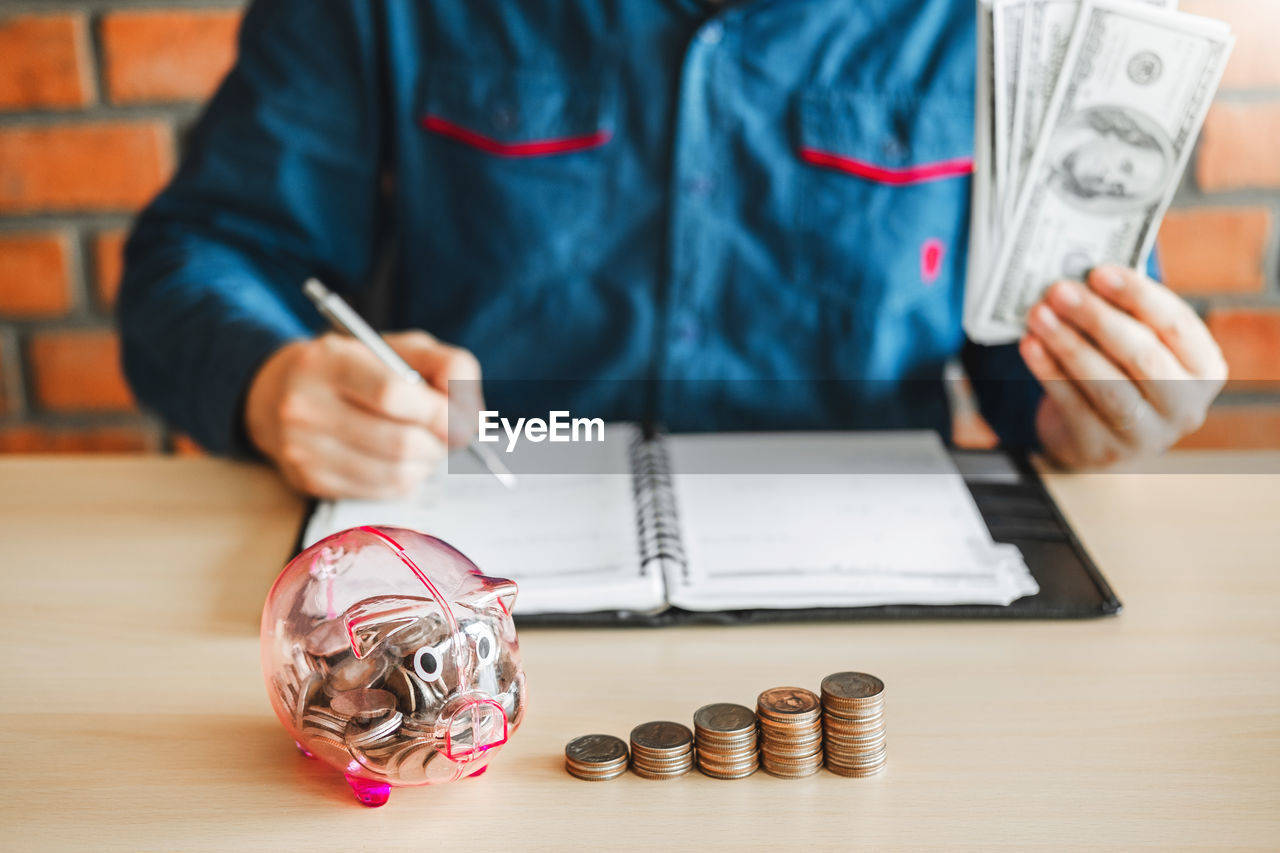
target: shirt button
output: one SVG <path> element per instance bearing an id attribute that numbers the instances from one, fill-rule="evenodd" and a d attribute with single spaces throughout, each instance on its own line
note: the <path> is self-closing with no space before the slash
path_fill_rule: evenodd
<path id="1" fill-rule="evenodd" d="M 885 157 L 894 160 L 899 159 L 905 156 L 907 152 L 907 148 L 903 142 L 896 138 L 888 138 L 881 144 L 882 152 Z"/>
<path id="2" fill-rule="evenodd" d="M 677 321 L 675 332 L 676 341 L 681 344 L 688 345 L 697 341 L 700 333 L 700 327 L 696 320 L 689 318 L 684 318 Z"/>
<path id="3" fill-rule="evenodd" d="M 715 188 L 715 181 L 710 177 L 699 175 L 684 178 L 683 187 L 687 194 L 694 197 L 702 197 L 710 194 Z"/>
<path id="4" fill-rule="evenodd" d="M 701 41 L 705 44 L 712 45 L 717 44 L 722 41 L 724 34 L 724 26 L 718 21 L 711 21 L 703 27 L 699 36 Z"/>
<path id="5" fill-rule="evenodd" d="M 509 131 L 514 129 L 518 122 L 518 118 L 514 109 L 504 106 L 499 106 L 491 113 L 491 121 L 494 128 L 499 131 Z"/>

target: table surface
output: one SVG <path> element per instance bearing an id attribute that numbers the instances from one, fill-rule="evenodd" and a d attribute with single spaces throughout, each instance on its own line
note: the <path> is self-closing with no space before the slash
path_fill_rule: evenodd
<path id="1" fill-rule="evenodd" d="M 487 840 L 510 849 L 864 846 L 874 848 L 1115 846 L 1275 846 L 1280 835 L 1280 454 L 1174 454 L 1143 474 L 1051 475 L 1051 488 L 1127 607 L 1120 617 L 1071 622 L 935 621 L 607 630 L 525 630 L 520 637 L 532 698 L 525 723 L 486 776 L 438 788 L 396 790 L 384 809 L 360 808 L 337 772 L 300 757 L 269 709 L 259 668 L 258 621 L 265 592 L 288 557 L 304 505 L 263 468 L 204 459 L 0 457 L 0 566 L 4 584 L 0 684 L 0 845 L 10 849 L 467 849 Z M 784 683 L 816 687 L 823 675 L 848 668 L 873 672 L 886 681 L 889 768 L 877 778 L 781 780 L 760 773 L 732 783 L 690 774 L 675 781 L 648 781 L 629 774 L 605 784 L 576 781 L 562 770 L 563 744 L 580 733 L 626 733 L 649 719 L 688 719 L 699 705 L 717 700 L 751 704 L 759 690 Z"/>

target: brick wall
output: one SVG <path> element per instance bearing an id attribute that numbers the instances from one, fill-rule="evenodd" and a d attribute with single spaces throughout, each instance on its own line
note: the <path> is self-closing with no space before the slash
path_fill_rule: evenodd
<path id="1" fill-rule="evenodd" d="M 120 247 L 131 216 L 162 184 L 175 165 L 177 141 L 232 60 L 240 3 L 234 0 L 5 0 L 0 9 L 0 451 L 127 450 L 189 449 L 189 443 L 167 435 L 158 423 L 138 411 L 118 369 L 118 341 L 109 316 L 120 275 Z M 1280 0 L 1182 0 L 1183 9 L 1229 20 L 1240 41 L 1176 205 L 1159 239 L 1169 284 L 1202 309 L 1226 351 L 1234 381 L 1201 432 L 1184 442 L 1189 446 L 1280 446 L 1280 381 L 1280 362 L 1280 56 L 1273 36 L 1280 31 Z M 983 426 L 971 415 L 962 418 L 957 436 L 969 443 L 984 442 Z"/>
<path id="2" fill-rule="evenodd" d="M 157 422 L 139 411 L 118 367 L 119 344 L 110 316 L 121 271 L 121 248 L 131 215 L 159 189 L 175 167 L 177 142 L 232 61 L 241 2 L 139 2 L 135 0 L 5 0 L 0 7 L 0 452 L 183 450 L 188 444 L 167 435 Z"/>

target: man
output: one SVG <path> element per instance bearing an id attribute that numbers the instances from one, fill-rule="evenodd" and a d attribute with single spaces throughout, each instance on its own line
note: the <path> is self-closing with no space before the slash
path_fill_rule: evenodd
<path id="1" fill-rule="evenodd" d="M 448 381 L 485 377 L 490 406 L 506 414 L 546 413 L 546 385 L 493 380 L 561 380 L 575 415 L 660 421 L 672 429 L 948 427 L 942 365 L 962 353 L 988 420 L 1008 446 L 1040 445 L 1063 464 L 1082 467 L 1161 450 L 1198 424 L 1226 374 L 1220 353 L 1197 316 L 1172 294 L 1132 271 L 1097 269 L 1088 284 L 1061 282 L 1033 312 L 1021 346 L 984 348 L 965 343 L 960 327 L 972 153 L 974 9 L 968 0 L 707 3 L 700 0 L 535 0 L 477 3 L 418 0 L 258 0 L 244 20 L 239 60 L 192 135 L 186 159 L 170 187 L 144 212 L 129 242 L 120 307 L 126 369 L 140 398 L 216 453 L 266 454 L 299 489 L 319 495 L 374 496 L 402 492 L 428 474 L 444 453 Z M 356 300 L 367 293 L 385 244 L 393 262 L 388 325 L 429 330 L 389 337 L 430 387 L 403 385 L 354 342 L 328 335 L 299 287 L 311 274 Z"/>

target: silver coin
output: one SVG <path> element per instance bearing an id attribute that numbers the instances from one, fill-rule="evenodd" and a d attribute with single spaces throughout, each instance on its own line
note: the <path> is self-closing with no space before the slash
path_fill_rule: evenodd
<path id="1" fill-rule="evenodd" d="M 590 734 L 575 738 L 567 744 L 565 750 L 566 758 L 581 764 L 610 764 L 621 760 L 625 761 L 628 755 L 627 744 L 616 736 L 601 734 Z"/>
<path id="2" fill-rule="evenodd" d="M 382 718 L 373 720 L 368 722 L 354 718 L 348 722 L 345 731 L 346 744 L 354 749 L 358 747 L 368 747 L 394 734 L 401 724 L 403 717 L 398 711 L 393 711 Z"/>
<path id="3" fill-rule="evenodd" d="M 633 748 L 638 747 L 642 750 L 669 751 L 692 745 L 693 735 L 689 728 L 679 723 L 667 721 L 654 721 L 637 726 L 631 731 L 630 738 Z"/>
<path id="4" fill-rule="evenodd" d="M 373 655 L 360 660 L 353 655 L 343 659 L 332 667 L 325 685 L 326 692 L 332 695 L 351 690 L 370 687 L 381 677 L 387 666 L 386 662 L 381 656 Z"/>
<path id="5" fill-rule="evenodd" d="M 361 688 L 333 694 L 330 706 L 335 714 L 347 717 L 369 717 L 380 716 L 396 709 L 397 700 L 395 695 L 385 690 Z"/>
<path id="6" fill-rule="evenodd" d="M 858 672 L 842 672 L 830 675 L 822 680 L 821 689 L 824 694 L 840 700 L 866 701 L 882 695 L 885 689 L 883 681 L 875 676 Z"/>
<path id="7" fill-rule="evenodd" d="M 350 650 L 350 642 L 344 618 L 341 617 L 320 622 L 304 637 L 303 646 L 307 652 L 318 657 L 325 658 Z"/>
<path id="8" fill-rule="evenodd" d="M 747 731 L 754 731 L 756 724 L 756 714 L 750 709 L 741 705 L 730 703 L 713 703 L 700 708 L 694 713 L 693 721 L 697 728 L 723 734 L 735 734 Z"/>

